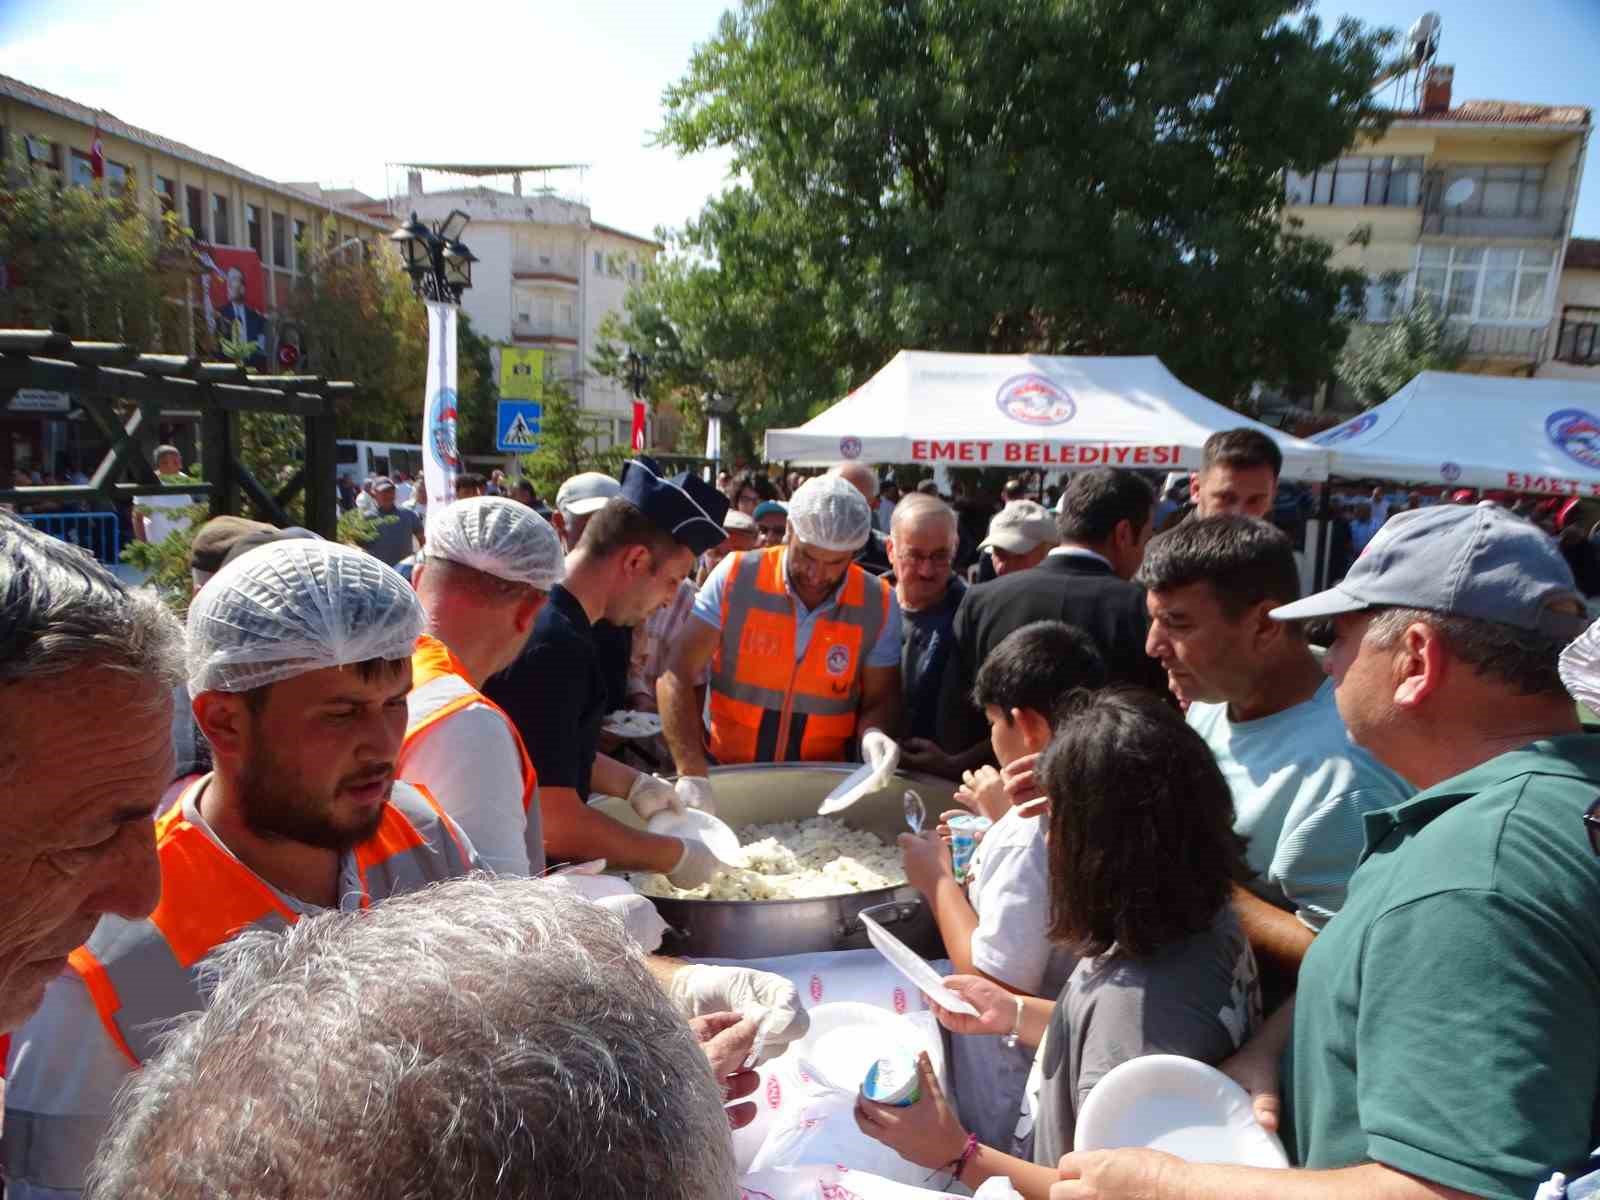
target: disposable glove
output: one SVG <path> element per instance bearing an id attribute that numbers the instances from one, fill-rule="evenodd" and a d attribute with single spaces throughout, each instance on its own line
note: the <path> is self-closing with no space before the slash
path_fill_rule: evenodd
<path id="1" fill-rule="evenodd" d="M 551 883 L 580 895 L 611 912 L 621 919 L 629 935 L 648 953 L 658 949 L 669 926 L 660 916 L 655 906 L 648 898 L 637 893 L 623 880 L 608 875 L 588 875 L 571 872 L 549 878 Z"/>
<path id="2" fill-rule="evenodd" d="M 669 997 L 687 1018 L 717 1012 L 735 1012 L 756 1018 L 760 1024 L 752 1060 L 758 1062 L 774 1056 L 791 1043 L 803 1037 L 809 1029 L 809 1016 L 801 1006 L 798 991 L 789 980 L 773 973 L 742 967 L 695 964 L 681 967 L 673 977 L 668 988 Z"/>
<path id="3" fill-rule="evenodd" d="M 681 802 L 680 807 L 685 806 L 703 811 L 714 816 L 716 812 L 711 782 L 708 777 L 700 776 L 683 776 L 677 780 L 675 786 L 676 796 Z"/>
<path id="4" fill-rule="evenodd" d="M 684 811 L 684 804 L 672 784 L 654 775 L 641 772 L 630 787 L 627 800 L 639 817 L 646 820 L 659 813 L 669 810 L 680 812 Z"/>
<path id="5" fill-rule="evenodd" d="M 861 737 L 861 748 L 863 760 L 874 768 L 872 777 L 886 782 L 888 777 L 894 773 L 899 761 L 900 749 L 897 743 L 891 739 L 879 729 L 870 728 Z"/>
<path id="6" fill-rule="evenodd" d="M 675 887 L 687 890 L 699 887 L 707 883 L 718 873 L 728 868 L 703 842 L 689 838 L 680 839 L 684 848 L 678 863 L 666 876 Z"/>

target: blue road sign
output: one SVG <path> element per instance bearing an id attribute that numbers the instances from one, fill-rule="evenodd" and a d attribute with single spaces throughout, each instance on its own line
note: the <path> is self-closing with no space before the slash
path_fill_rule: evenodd
<path id="1" fill-rule="evenodd" d="M 538 449 L 542 407 L 540 402 L 513 400 L 500 400 L 498 406 L 496 449 L 500 451 L 519 452 L 532 452 Z"/>

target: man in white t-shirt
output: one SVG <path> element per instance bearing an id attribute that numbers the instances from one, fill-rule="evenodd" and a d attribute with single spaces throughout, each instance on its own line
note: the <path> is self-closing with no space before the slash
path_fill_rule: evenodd
<path id="1" fill-rule="evenodd" d="M 1289 537 L 1264 521 L 1240 515 L 1192 519 L 1152 540 L 1136 581 L 1145 585 L 1152 622 L 1147 649 L 1166 669 L 1172 691 L 1188 704 L 1187 721 L 1206 740 L 1235 797 L 1235 831 L 1248 839 L 1247 860 L 1257 877 L 1236 890 L 1235 906 L 1266 978 L 1281 993 L 1291 986 L 1313 937 L 1344 903 L 1346 885 L 1365 845 L 1364 813 L 1402 803 L 1414 789 L 1350 740 L 1333 700 L 1333 688 L 1297 625 L 1271 620 L 1269 611 L 1299 598 L 1298 574 Z"/>
<path id="2" fill-rule="evenodd" d="M 1054 998 L 1065 985 L 1076 962 L 1075 955 L 1049 941 L 1050 881 L 1044 821 L 1011 806 L 998 773 L 987 767 L 969 775 L 957 798 L 995 821 L 973 854 L 966 891 L 954 878 L 948 846 L 936 835 L 900 835 L 907 881 L 927 898 L 957 974 L 982 974 L 1017 994 Z M 1104 661 L 1086 634 L 1062 621 L 1042 621 L 1024 626 L 1005 637 L 986 659 L 975 681 L 974 696 L 990 724 L 992 746 L 1002 767 L 1044 750 L 1053 734 L 1050 714 L 1062 696 L 1077 687 L 1100 687 L 1105 681 Z M 1034 1053 L 1025 1047 L 1004 1047 L 991 1037 L 951 1035 L 951 1069 L 956 1105 L 963 1125 L 987 1145 L 1010 1145 Z"/>
<path id="3" fill-rule="evenodd" d="M 160 543 L 174 531 L 186 529 L 189 523 L 187 518 L 175 515 L 197 503 L 197 498 L 190 495 L 148 495 L 137 497 L 134 502 L 133 519 L 138 539 L 151 543 Z M 155 451 L 156 472 L 163 485 L 183 485 L 196 482 L 183 472 L 181 453 L 174 445 L 161 445 Z"/>

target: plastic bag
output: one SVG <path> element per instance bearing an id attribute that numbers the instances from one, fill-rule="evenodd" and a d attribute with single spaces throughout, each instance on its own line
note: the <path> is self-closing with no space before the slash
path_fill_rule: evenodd
<path id="1" fill-rule="evenodd" d="M 747 1174 L 740 1181 L 739 1200 L 955 1200 L 954 1194 L 900 1183 L 870 1173 L 839 1165 L 773 1168 Z"/>

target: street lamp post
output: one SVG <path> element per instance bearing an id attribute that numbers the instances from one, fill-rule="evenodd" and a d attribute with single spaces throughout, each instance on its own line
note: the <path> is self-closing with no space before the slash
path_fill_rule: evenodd
<path id="1" fill-rule="evenodd" d="M 409 221 L 396 228 L 389 237 L 397 245 L 416 294 L 422 299 L 459 305 L 463 292 L 472 286 L 471 265 L 478 260 L 459 239 L 470 219 L 462 210 L 453 210 L 443 221 L 428 226 L 413 212 Z"/>
<path id="2" fill-rule="evenodd" d="M 646 446 L 646 406 L 643 398 L 647 380 L 648 359 L 630 348 L 625 356 L 623 364 L 627 385 L 633 397 L 630 441 L 631 449 L 641 452 Z"/>

